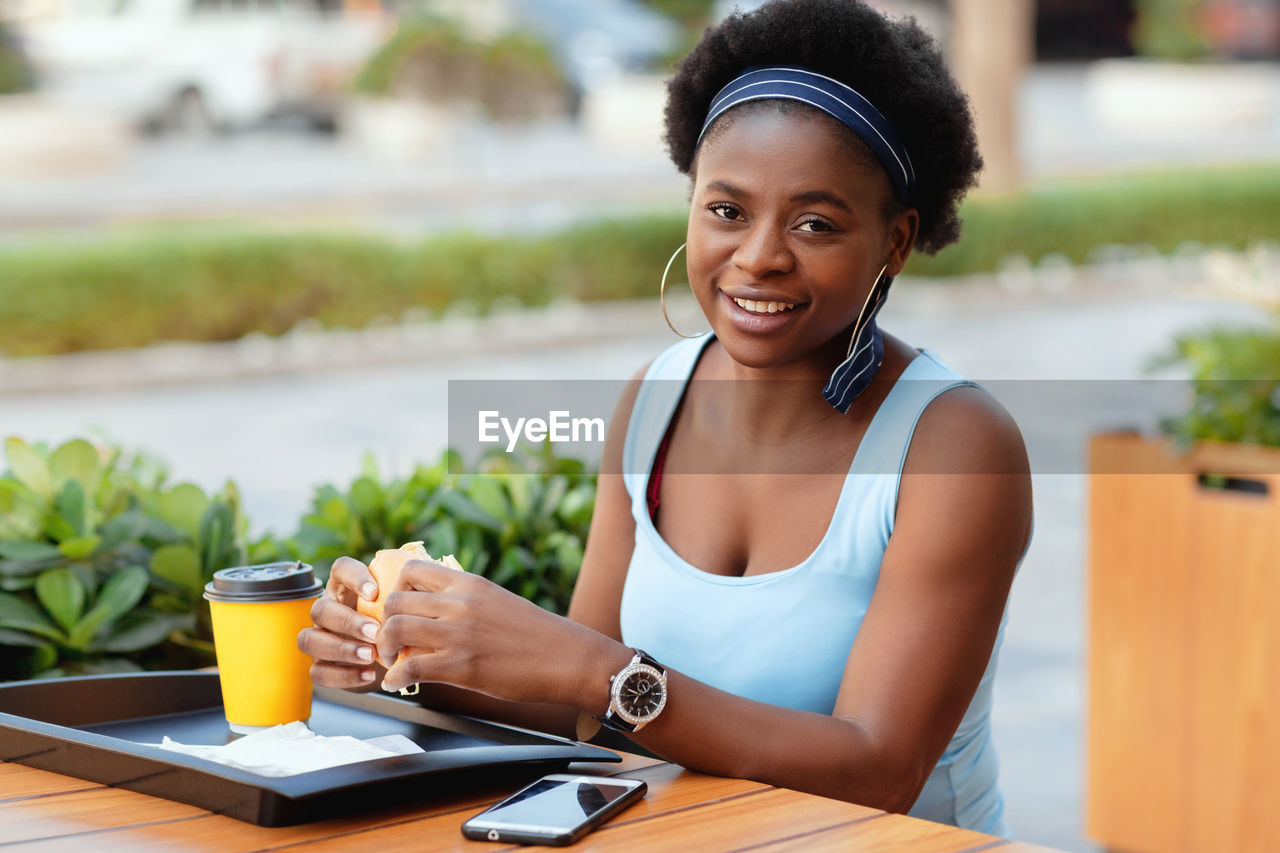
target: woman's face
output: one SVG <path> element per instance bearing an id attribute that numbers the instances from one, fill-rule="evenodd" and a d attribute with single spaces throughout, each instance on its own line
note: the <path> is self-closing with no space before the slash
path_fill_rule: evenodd
<path id="1" fill-rule="evenodd" d="M 688 230 L 688 267 L 691 286 L 720 343 L 737 362 L 752 367 L 778 366 L 811 356 L 826 362 L 840 349 L 828 370 L 842 359 L 849 333 L 883 265 L 891 275 L 900 271 L 915 235 L 914 210 L 886 223 L 883 211 L 892 189 L 883 170 L 856 157 L 831 123 L 807 111 L 754 110 L 732 117 L 732 123 L 707 140 L 699 153 Z"/>

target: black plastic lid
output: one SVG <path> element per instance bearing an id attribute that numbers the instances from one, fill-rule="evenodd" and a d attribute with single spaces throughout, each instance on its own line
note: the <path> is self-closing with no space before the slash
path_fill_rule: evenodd
<path id="1" fill-rule="evenodd" d="M 223 569 L 215 573 L 212 581 L 206 585 L 203 597 L 211 601 L 226 602 L 276 602 L 320 597 L 324 587 L 315 577 L 311 566 L 300 561 L 294 561 Z"/>

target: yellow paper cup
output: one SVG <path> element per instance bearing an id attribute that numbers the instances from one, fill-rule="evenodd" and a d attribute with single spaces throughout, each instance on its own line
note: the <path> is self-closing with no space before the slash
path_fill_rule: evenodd
<path id="1" fill-rule="evenodd" d="M 323 591 L 310 566 L 299 561 L 222 569 L 205 588 L 204 597 L 210 601 L 216 655 L 226 718 L 232 731 L 242 734 L 311 717 L 312 686 L 309 676 L 311 659 L 297 648 L 297 634 L 311 625 L 310 608 Z"/>

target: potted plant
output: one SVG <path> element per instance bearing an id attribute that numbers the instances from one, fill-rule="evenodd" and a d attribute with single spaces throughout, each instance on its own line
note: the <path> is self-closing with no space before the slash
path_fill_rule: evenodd
<path id="1" fill-rule="evenodd" d="M 1090 446 L 1087 832 L 1108 848 L 1142 851 L 1261 850 L 1280 837 L 1280 731 L 1274 712 L 1280 705 L 1280 428 L 1280 326 L 1217 328 L 1180 336 L 1159 363 L 1190 367 L 1192 400 L 1185 413 L 1162 423 L 1164 437 L 1151 438 L 1132 433 L 1094 436 Z"/>

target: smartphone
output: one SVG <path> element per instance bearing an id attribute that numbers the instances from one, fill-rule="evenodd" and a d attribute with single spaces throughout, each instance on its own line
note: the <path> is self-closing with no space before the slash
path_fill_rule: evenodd
<path id="1" fill-rule="evenodd" d="M 469 839 L 528 844 L 567 846 L 641 798 L 647 789 L 646 781 L 639 780 L 565 774 L 554 774 L 544 777 L 463 823 L 462 834 Z"/>

